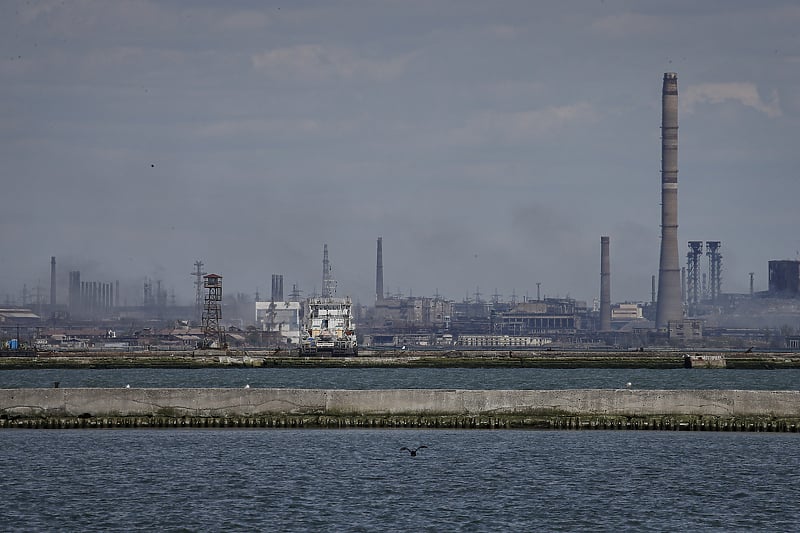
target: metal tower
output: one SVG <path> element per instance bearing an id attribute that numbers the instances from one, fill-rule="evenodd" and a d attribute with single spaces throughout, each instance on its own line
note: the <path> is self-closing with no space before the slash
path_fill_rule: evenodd
<path id="1" fill-rule="evenodd" d="M 292 290 L 289 296 L 289 301 L 297 302 L 301 301 L 302 296 L 302 292 L 299 288 L 297 284 L 296 283 L 292 285 Z"/>
<path id="2" fill-rule="evenodd" d="M 690 314 L 694 314 L 700 302 L 701 293 L 700 280 L 699 258 L 703 253 L 703 241 L 689 241 L 688 244 L 690 250 L 687 255 L 687 286 L 687 297 Z"/>
<path id="3" fill-rule="evenodd" d="M 195 278 L 194 284 L 196 290 L 195 313 L 195 322 L 200 323 L 202 318 L 203 306 L 203 276 L 207 274 L 207 273 L 203 271 L 203 261 L 198 260 L 194 263 L 195 271 L 191 273 Z"/>
<path id="4" fill-rule="evenodd" d="M 705 300 L 709 300 L 709 296 L 707 284 L 707 273 L 702 273 L 701 290 L 701 295 L 702 293 L 701 299 Z"/>
<path id="5" fill-rule="evenodd" d="M 709 298 L 712 302 L 716 302 L 721 295 L 721 283 L 722 261 L 722 256 L 719 250 L 721 243 L 718 241 L 706 241 L 706 253 L 709 259 Z"/>
<path id="6" fill-rule="evenodd" d="M 335 297 L 336 291 L 336 280 L 333 279 L 332 272 L 328 255 L 328 249 L 327 244 L 324 244 L 323 263 L 322 293 L 322 298 L 330 298 Z"/>
<path id="7" fill-rule="evenodd" d="M 203 347 L 208 348 L 227 348 L 224 330 L 220 328 L 219 321 L 222 315 L 222 276 L 215 274 L 208 274 L 203 276 L 205 292 L 205 296 L 202 319 L 203 329 Z"/>

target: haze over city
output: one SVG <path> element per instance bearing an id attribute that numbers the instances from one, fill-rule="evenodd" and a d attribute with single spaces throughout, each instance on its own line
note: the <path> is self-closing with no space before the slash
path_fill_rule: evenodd
<path id="1" fill-rule="evenodd" d="M 497 2 L 405 1 L 281 2 L 11 1 L 0 3 L 0 124 L 3 200 L 0 216 L 0 298 L 18 301 L 23 287 L 48 293 L 51 255 L 58 258 L 60 300 L 65 298 L 67 271 L 80 269 L 84 280 L 121 281 L 130 304 L 137 304 L 144 279 L 160 280 L 181 304 L 194 302 L 193 263 L 200 258 L 208 271 L 223 274 L 226 293 L 268 294 L 271 274 L 283 274 L 288 290 L 294 282 L 307 294 L 321 289 L 322 251 L 326 243 L 339 291 L 367 304 L 375 298 L 375 244 L 382 236 L 385 291 L 460 299 L 476 293 L 535 297 L 538 282 L 543 295 L 590 300 L 599 297 L 600 235 L 610 235 L 612 300 L 647 301 L 659 263 L 661 78 L 665 72 L 677 72 L 679 94 L 679 249 L 683 264 L 689 239 L 722 241 L 724 292 L 747 292 L 752 271 L 756 290 L 766 290 L 769 259 L 798 259 L 800 88 L 800 7 L 791 2 Z"/>

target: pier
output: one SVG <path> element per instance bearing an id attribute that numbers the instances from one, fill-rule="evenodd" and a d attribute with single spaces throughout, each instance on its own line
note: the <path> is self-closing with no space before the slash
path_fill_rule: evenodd
<path id="1" fill-rule="evenodd" d="M 0 428 L 209 428 L 345 428 L 582 429 L 747 431 L 797 432 L 800 425 L 800 391 L 579 389 L 573 390 L 483 390 L 393 389 L 378 390 L 231 388 L 158 389 L 136 388 L 38 388 L 34 389 L 0 389 Z"/>

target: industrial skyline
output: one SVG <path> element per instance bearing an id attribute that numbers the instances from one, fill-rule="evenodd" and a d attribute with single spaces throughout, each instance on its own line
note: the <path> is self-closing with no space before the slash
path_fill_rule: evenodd
<path id="1" fill-rule="evenodd" d="M 584 5 L 466 2 L 430 4 L 413 0 L 401 3 L 352 2 L 334 7 L 323 1 L 294 4 L 128 2 L 104 4 L 8 1 L 0 5 L 0 102 L 4 197 L 0 218 L 0 295 L 19 299 L 22 287 L 47 300 L 50 256 L 57 257 L 60 276 L 79 270 L 83 279 L 120 283 L 121 303 L 135 304 L 145 280 L 159 280 L 177 301 L 192 304 L 196 292 L 187 268 L 200 257 L 207 271 L 225 275 L 227 293 L 269 294 L 271 274 L 283 273 L 288 285 L 319 292 L 319 256 L 326 242 L 339 291 L 365 303 L 376 299 L 374 238 L 383 237 L 385 291 L 462 298 L 475 292 L 574 298 L 589 302 L 599 297 L 597 236 L 612 238 L 612 301 L 650 301 L 651 278 L 659 272 L 659 82 L 666 71 L 680 74 L 681 168 L 679 255 L 684 256 L 687 241 L 722 242 L 725 247 L 724 292 L 748 293 L 752 271 L 756 291 L 767 289 L 767 261 L 798 258 L 798 158 L 794 140 L 800 123 L 800 45 L 796 38 L 800 9 L 791 2 L 628 3 L 612 1 Z M 66 291 L 67 277 L 59 278 L 58 292 Z"/>
<path id="2" fill-rule="evenodd" d="M 61 272 L 57 266 L 57 259 L 54 255 L 50 260 L 50 285 L 24 289 L 28 301 L 12 301 L 6 296 L 5 305 L 59 306 L 88 311 L 91 305 L 99 308 L 185 306 L 195 304 L 195 318 L 199 321 L 203 300 L 204 262 L 199 260 L 194 262 L 195 270 L 190 273 L 195 294 L 194 302 L 176 301 L 174 289 L 164 286 L 161 280 L 154 280 L 145 277 L 142 284 L 126 292 L 120 291 L 120 280 L 112 282 L 81 279 L 81 271 Z M 677 314 L 668 320 L 676 320 L 693 315 L 694 309 L 701 303 L 715 302 L 723 295 L 755 296 L 753 280 L 755 273 L 750 273 L 750 293 L 737 293 L 722 290 L 722 264 L 721 241 L 706 241 L 707 264 L 701 264 L 700 257 L 703 253 L 703 241 L 689 241 L 685 266 L 678 267 L 677 299 L 681 307 Z M 451 301 L 520 302 L 554 298 L 540 292 L 541 283 L 537 281 L 535 294 L 513 292 L 509 295 L 502 295 L 495 291 L 489 292 L 478 287 L 472 292 L 466 291 L 461 297 L 457 295 L 409 293 L 385 291 L 383 275 L 383 238 L 378 236 L 376 252 L 374 301 L 357 301 L 362 305 L 368 306 L 379 303 L 385 299 L 413 297 L 433 297 Z M 272 273 L 270 291 L 257 290 L 253 293 L 235 293 L 237 299 L 252 297 L 252 301 L 296 301 L 306 296 L 336 297 L 338 283 L 325 242 L 322 249 L 322 275 L 320 284 L 304 288 L 294 282 L 291 294 L 284 293 L 283 282 L 284 274 Z M 582 302 L 599 310 L 599 331 L 610 330 L 611 304 L 632 302 L 612 298 L 610 236 L 601 236 L 599 296 Z M 787 290 L 794 295 L 800 278 L 791 275 L 800 260 L 770 260 L 765 265 L 769 272 L 764 276 L 770 281 L 765 291 L 785 297 Z M 657 302 L 654 275 L 651 299 L 634 301 L 643 304 Z"/>

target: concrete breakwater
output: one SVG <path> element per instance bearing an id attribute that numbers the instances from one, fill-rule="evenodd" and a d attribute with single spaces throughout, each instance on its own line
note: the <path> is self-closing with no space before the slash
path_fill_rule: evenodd
<path id="1" fill-rule="evenodd" d="M 41 388 L 37 389 L 0 389 L 0 428 L 157 427 L 383 427 L 611 429 L 664 429 L 797 431 L 800 426 L 800 391 L 579 389 L 573 390 L 473 390 L 405 389 L 378 390 L 221 388 L 165 389 L 128 388 Z"/>

